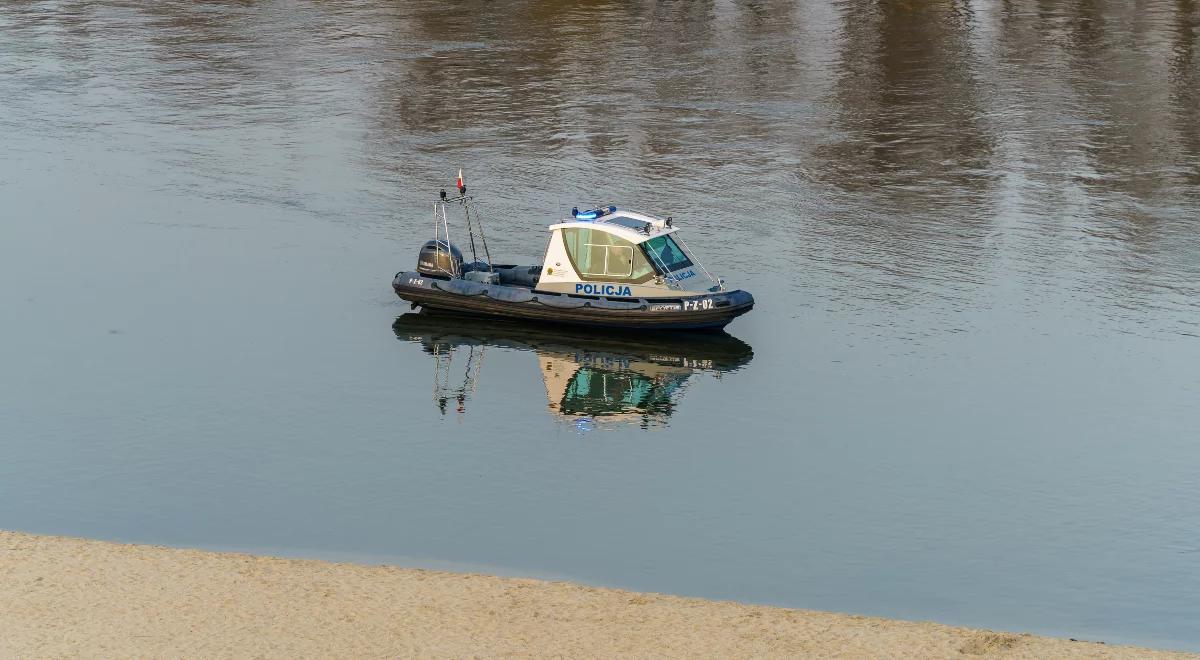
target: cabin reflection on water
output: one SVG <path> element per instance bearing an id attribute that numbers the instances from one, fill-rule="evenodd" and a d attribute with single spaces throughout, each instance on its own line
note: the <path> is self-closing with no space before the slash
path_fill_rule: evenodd
<path id="1" fill-rule="evenodd" d="M 442 414 L 466 414 L 469 401 L 487 374 L 483 373 L 488 348 L 535 352 L 547 399 L 547 409 L 552 416 L 583 431 L 613 426 L 665 427 L 683 395 L 685 383 L 697 372 L 708 372 L 715 377 L 742 368 L 752 360 L 753 350 L 744 342 L 724 333 L 694 335 L 682 333 L 634 334 L 596 334 L 568 328 L 534 326 L 530 324 L 458 317 L 410 313 L 397 318 L 392 329 L 400 340 L 418 342 L 433 361 L 433 400 Z M 496 383 L 503 382 L 504 374 L 495 376 Z"/>

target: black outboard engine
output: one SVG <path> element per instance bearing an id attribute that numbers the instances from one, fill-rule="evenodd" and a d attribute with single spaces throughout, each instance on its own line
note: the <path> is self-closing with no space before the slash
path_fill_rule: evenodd
<path id="1" fill-rule="evenodd" d="M 430 240 L 425 243 L 419 251 L 417 272 L 430 277 L 443 278 L 460 277 L 462 273 L 463 257 L 461 251 L 454 245 L 442 240 Z"/>

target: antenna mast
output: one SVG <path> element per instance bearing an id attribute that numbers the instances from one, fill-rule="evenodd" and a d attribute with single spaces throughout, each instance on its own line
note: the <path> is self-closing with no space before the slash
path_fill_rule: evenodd
<path id="1" fill-rule="evenodd" d="M 445 188 L 440 191 L 440 204 L 444 212 L 445 204 L 452 202 L 458 202 L 462 206 L 467 226 L 469 242 L 473 261 L 478 261 L 475 239 L 477 234 L 485 254 L 485 259 L 490 273 L 494 271 L 489 249 L 487 245 L 482 222 L 478 208 L 474 205 L 472 196 L 468 196 L 461 168 L 456 181 L 456 185 L 459 195 L 455 198 L 447 198 Z"/>

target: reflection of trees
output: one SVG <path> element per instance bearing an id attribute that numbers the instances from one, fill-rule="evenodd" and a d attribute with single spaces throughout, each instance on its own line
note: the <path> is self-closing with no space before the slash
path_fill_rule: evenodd
<path id="1" fill-rule="evenodd" d="M 1192 165 L 1185 170 L 1186 183 L 1191 186 L 1200 186 L 1200 78 L 1196 70 L 1200 63 L 1197 56 L 1197 43 L 1200 38 L 1200 5 L 1194 0 L 1176 0 L 1173 35 L 1169 60 L 1170 84 L 1170 97 L 1174 112 L 1173 125 L 1178 134 L 1185 162 Z"/>
<path id="2" fill-rule="evenodd" d="M 65 2 L 50 11 L 38 0 L 12 0 L 0 4 L 0 74 L 16 81 L 32 70 L 38 70 L 37 78 L 55 91 L 73 90 L 91 77 L 91 42 L 95 9 L 86 2 Z M 71 66 L 59 67 L 52 73 L 37 69 L 54 59 L 65 60 Z M 14 99 L 0 97 L 0 107 Z M 49 91 L 30 89 L 35 92 Z"/>
<path id="3" fill-rule="evenodd" d="M 1070 14 L 1071 24 L 1065 44 L 1072 88 L 1081 99 L 1080 108 L 1088 118 L 1086 148 L 1088 160 L 1098 173 L 1093 194 L 1110 194 L 1116 187 L 1138 197 L 1151 198 L 1162 185 L 1171 183 L 1169 163 L 1186 157 L 1178 149 L 1184 145 L 1174 134 L 1176 107 L 1167 100 L 1168 87 L 1163 85 L 1158 75 L 1163 59 L 1154 44 L 1160 37 L 1169 36 L 1174 27 L 1169 21 L 1158 22 L 1143 16 L 1144 9 L 1125 3 L 1109 3 L 1092 0 L 1075 4 Z M 1141 43 L 1141 48 L 1122 48 L 1121 43 Z"/>
<path id="4" fill-rule="evenodd" d="M 489 2 L 467 2 L 454 5 L 428 5 L 415 7 L 404 18 L 388 23 L 385 46 L 413 56 L 397 63 L 395 73 L 383 81 L 381 117 L 400 130 L 421 134 L 462 133 L 485 126 L 498 115 L 545 116 L 558 106 L 558 91 L 549 85 L 536 85 L 536 81 L 553 79 L 561 65 L 562 37 L 553 13 L 530 3 L 517 3 L 507 11 L 496 11 Z M 569 11 L 567 4 L 550 3 L 561 12 Z M 540 44 L 534 37 L 538 32 L 546 39 Z M 515 130 L 505 123 L 504 129 Z"/>
<path id="5" fill-rule="evenodd" d="M 770 161 L 761 150 L 745 149 L 747 140 L 762 139 L 785 125 L 750 104 L 792 97 L 795 60 L 791 54 L 793 2 L 774 1 L 718 9 L 712 2 L 666 3 L 566 3 L 530 2 L 513 4 L 511 11 L 496 12 L 489 6 L 469 3 L 449 17 L 442 7 L 412 8 L 404 20 L 392 23 L 389 46 L 410 53 L 382 78 L 378 87 L 380 135 L 392 145 L 442 154 L 475 136 L 486 135 L 490 148 L 499 146 L 526 157 L 577 158 L 586 163 L 611 160 L 630 175 L 673 180 L 682 186 L 695 179 L 683 176 L 695 168 L 723 165 L 736 158 L 766 164 Z"/>
<path id="6" fill-rule="evenodd" d="M 293 87 L 298 72 L 291 70 L 278 61 L 279 51 L 271 46 L 278 35 L 254 26 L 255 20 L 266 21 L 272 16 L 268 13 L 255 14 L 255 3 L 248 0 L 236 0 L 222 5 L 219 11 L 201 4 L 184 2 L 157 2 L 131 7 L 128 19 L 141 25 L 134 38 L 144 43 L 144 53 L 157 65 L 143 83 L 146 92 L 154 95 L 156 100 L 179 110 L 192 112 L 194 121 L 204 118 L 217 119 L 233 112 L 252 112 L 267 100 L 262 97 Z M 274 98 L 276 105 L 284 99 Z"/>
<path id="7" fill-rule="evenodd" d="M 1086 290 L 1089 296 L 1115 297 L 1119 307 L 1142 308 L 1182 282 L 1198 279 L 1188 273 L 1188 255 L 1197 245 L 1196 233 L 1176 231 L 1195 203 L 1194 185 L 1199 153 L 1195 133 L 1200 116 L 1195 97 L 1194 49 L 1196 13 L 1191 0 L 1138 4 L 1101 0 L 1062 2 L 1011 0 L 999 17 L 997 85 L 1005 101 L 998 119 L 1004 131 L 1012 169 L 1021 173 L 1015 186 L 1035 231 L 1018 245 L 1030 270 L 1057 278 L 1057 286 Z"/>
<path id="8" fill-rule="evenodd" d="M 891 195 L 900 195 L 906 190 L 920 194 L 922 206 L 937 202 L 950 192 L 972 197 L 986 189 L 987 180 L 979 175 L 989 164 L 994 140 L 983 120 L 983 101 L 974 72 L 976 59 L 968 41 L 972 18 L 952 2 L 854 2 L 844 4 L 839 66 L 841 76 L 836 89 L 836 123 L 846 137 L 820 152 L 830 162 L 830 181 L 857 191 L 892 185 Z"/>
<path id="9" fill-rule="evenodd" d="M 666 30 L 661 38 L 644 35 L 651 61 L 665 64 L 652 73 L 653 85 L 646 96 L 654 106 L 640 127 L 641 140 L 638 163 L 646 176 L 661 179 L 681 178 L 693 167 L 713 168 L 731 164 L 754 167 L 775 165 L 772 153 L 746 149 L 746 144 L 787 140 L 796 127 L 789 117 L 772 111 L 773 104 L 795 102 L 797 67 L 792 45 L 797 38 L 794 3 L 779 1 L 737 3 L 731 7 L 716 7 L 714 3 L 668 4 L 654 11 L 654 32 Z"/>
<path id="10" fill-rule="evenodd" d="M 104 131 L 130 131 L 129 145 L 158 140 L 179 184 L 206 195 L 219 188 L 340 216 L 398 211 L 423 222 L 424 201 L 460 167 L 507 221 L 495 238 L 500 252 L 533 259 L 542 245 L 527 246 L 552 211 L 593 202 L 639 203 L 688 220 L 702 235 L 718 228 L 737 234 L 707 245 L 714 263 L 744 262 L 743 244 L 758 241 L 774 245 L 753 268 L 776 272 L 804 259 L 876 278 L 889 297 L 897 289 L 942 296 L 963 281 L 974 282 L 995 254 L 1007 250 L 1019 267 L 1085 272 L 1100 259 L 1134 259 L 1146 272 L 1181 267 L 1200 240 L 1188 224 L 1200 198 L 1200 84 L 1196 71 L 1200 18 L 1198 0 L 1002 0 L 796 2 L 792 0 L 654 2 L 519 0 L 509 3 L 303 1 L 284 5 L 251 2 L 57 3 L 0 2 L 1 50 L 38 65 L 13 75 L 18 92 L 0 102 L 31 116 L 46 94 L 73 94 L 100 80 L 69 119 L 87 127 L 87 102 L 137 115 L 136 121 L 110 121 Z M 1085 255 L 1081 230 L 1101 248 Z M 328 171 L 337 182 L 313 194 Z"/>
<path id="11" fill-rule="evenodd" d="M 558 207 L 564 212 L 577 202 L 606 201 L 599 190 L 592 199 L 560 198 L 572 182 L 562 181 L 560 160 L 574 157 L 576 167 L 593 167 L 590 177 L 603 182 L 605 161 L 628 155 L 630 114 L 636 110 L 638 76 L 630 75 L 629 63 L 643 57 L 627 28 L 637 24 L 634 7 L 623 3 L 588 2 L 578 3 L 528 1 L 509 4 L 501 11 L 492 3 L 472 1 L 449 6 L 439 3 L 407 4 L 400 13 L 380 20 L 377 45 L 390 55 L 369 85 L 370 114 L 365 145 L 370 166 L 399 179 L 403 190 L 429 194 L 429 173 L 447 173 L 450 165 L 467 165 L 468 176 L 486 177 L 490 203 L 516 217 L 537 219 L 518 229 L 532 232 L 544 224 L 546 210 Z M 521 241 L 496 236 L 500 249 L 519 250 Z"/>
<path id="12" fill-rule="evenodd" d="M 813 176 L 837 191 L 850 207 L 812 228 L 822 234 L 826 254 L 813 256 L 834 261 L 834 267 L 856 270 L 854 287 L 870 277 L 872 287 L 888 291 L 887 300 L 914 304 L 935 291 L 938 296 L 951 295 L 964 284 L 977 281 L 986 264 L 983 258 L 990 226 L 994 135 L 984 118 L 986 105 L 976 66 L 978 58 L 971 45 L 975 17 L 952 2 L 871 2 L 854 0 L 843 5 L 836 65 L 839 76 L 832 91 L 834 137 L 814 149 Z"/>
<path id="13" fill-rule="evenodd" d="M 1078 0 L 1074 2 L 1010 2 L 1000 21 L 1001 58 L 1007 66 L 1001 73 L 1007 103 L 1024 111 L 1027 126 L 1012 124 L 1005 128 L 1017 136 L 1034 136 L 1021 147 L 1041 160 L 1056 163 L 1056 169 L 1075 168 L 1083 181 L 1095 183 L 1091 193 L 1103 195 L 1118 191 L 1146 199 L 1178 181 L 1179 164 L 1194 163 L 1200 154 L 1195 137 L 1200 112 L 1197 108 L 1194 52 L 1196 12 L 1193 0 L 1156 3 L 1153 7 L 1103 0 Z"/>

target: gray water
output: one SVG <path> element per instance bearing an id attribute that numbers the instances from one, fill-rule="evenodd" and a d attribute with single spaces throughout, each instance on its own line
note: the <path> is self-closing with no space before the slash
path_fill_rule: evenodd
<path id="1" fill-rule="evenodd" d="M 1190 0 L 897 3 L 529 2 L 8 2 L 0 15 L 0 528 L 130 541 L 545 576 L 646 590 L 1200 650 L 1200 5 Z M 536 263 L 548 225 L 574 205 L 608 202 L 673 215 L 708 266 L 757 297 L 758 307 L 712 341 L 653 342 L 411 317 L 388 285 L 430 235 L 430 202 L 460 168 L 488 213 L 489 247 L 505 261 Z"/>

